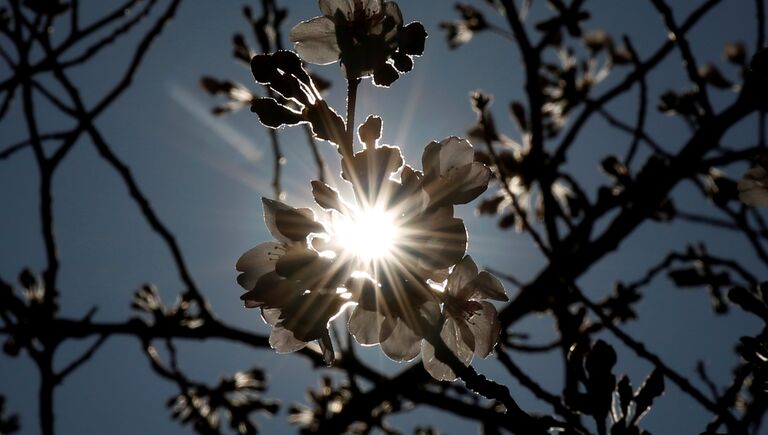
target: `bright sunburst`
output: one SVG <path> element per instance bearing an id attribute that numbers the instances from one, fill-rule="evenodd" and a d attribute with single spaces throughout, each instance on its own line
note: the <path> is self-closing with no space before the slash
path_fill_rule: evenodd
<path id="1" fill-rule="evenodd" d="M 395 216 L 391 213 L 378 208 L 357 211 L 352 218 L 345 217 L 336 221 L 334 227 L 341 246 L 354 256 L 365 261 L 370 261 L 382 259 L 392 254 L 398 237 L 398 231 L 395 220 Z"/>

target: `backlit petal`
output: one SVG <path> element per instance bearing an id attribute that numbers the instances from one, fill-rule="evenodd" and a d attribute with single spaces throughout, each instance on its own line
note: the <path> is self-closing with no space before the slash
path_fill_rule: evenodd
<path id="1" fill-rule="evenodd" d="M 492 351 L 498 339 L 501 329 L 496 309 L 490 302 L 481 301 L 482 309 L 474 314 L 470 319 L 468 325 L 474 337 L 474 353 L 482 358 L 486 358 Z"/>
<path id="2" fill-rule="evenodd" d="M 500 301 L 507 301 L 509 300 L 505 292 L 503 284 L 493 275 L 486 271 L 482 271 L 478 275 L 468 286 L 473 290 L 470 296 L 471 299 L 490 299 Z"/>
<path id="3" fill-rule="evenodd" d="M 374 345 L 379 343 L 382 326 L 385 320 L 384 316 L 376 311 L 368 311 L 359 306 L 353 310 L 348 323 L 348 329 L 358 343 L 365 346 Z M 385 339 L 389 336 L 386 334 Z"/>
<path id="4" fill-rule="evenodd" d="M 267 242 L 260 244 L 244 253 L 238 260 L 235 269 L 243 273 L 238 278 L 238 282 L 245 290 L 252 290 L 256 282 L 262 275 L 274 271 L 277 260 L 286 252 L 282 244 L 273 242 Z"/>
<path id="5" fill-rule="evenodd" d="M 350 21 L 353 15 L 354 7 L 354 0 L 319 0 L 319 7 L 321 11 L 326 17 L 331 18 L 337 17 L 337 14 L 341 14 L 348 21 Z"/>
<path id="6" fill-rule="evenodd" d="M 279 241 L 285 243 L 291 242 L 291 240 L 280 232 L 277 226 L 276 217 L 278 211 L 286 211 L 293 210 L 293 208 L 279 201 L 266 198 L 262 198 L 264 213 L 264 217 L 265 223 L 269 231 L 274 238 Z"/>
<path id="7" fill-rule="evenodd" d="M 491 176 L 491 170 L 483 164 L 478 162 L 473 162 L 463 170 L 459 170 L 461 177 L 457 179 L 455 178 L 450 179 L 449 182 L 458 184 L 450 197 L 448 202 L 455 204 L 465 204 L 475 199 L 486 190 Z"/>
<path id="8" fill-rule="evenodd" d="M 295 44 L 295 48 L 300 57 L 307 62 L 321 65 L 333 63 L 339 60 L 340 53 L 340 49 L 337 42 L 335 26 L 332 20 L 326 17 L 317 17 L 310 20 L 301 22 L 290 31 L 290 40 Z"/>
<path id="9" fill-rule="evenodd" d="M 466 325 L 460 326 L 458 322 L 453 319 L 447 318 L 440 335 L 446 345 L 452 352 L 463 364 L 468 366 L 472 359 L 475 350 L 466 344 L 465 335 L 472 335 Z M 435 353 L 435 348 L 426 340 L 422 340 L 422 361 L 425 368 L 435 380 L 446 381 L 454 381 L 457 377 L 453 370 L 446 364 L 438 359 Z"/>
<path id="10" fill-rule="evenodd" d="M 472 294 L 466 294 L 462 291 L 467 285 L 469 283 L 478 276 L 478 270 L 476 265 L 470 256 L 468 254 L 456 265 L 448 277 L 445 291 L 455 297 L 459 297 L 463 301 L 467 301 Z"/>
<path id="11" fill-rule="evenodd" d="M 272 348 L 279 353 L 290 353 L 301 349 L 306 346 L 307 343 L 295 338 L 292 332 L 281 327 L 274 327 L 270 333 L 269 342 Z"/>
<path id="12" fill-rule="evenodd" d="M 453 136 L 450 136 L 439 143 L 441 144 L 439 157 L 440 163 L 440 174 L 445 176 L 449 170 L 469 165 L 474 161 L 474 152 L 471 145 L 467 140 Z"/>
<path id="13" fill-rule="evenodd" d="M 403 320 L 398 319 L 396 325 L 387 339 L 381 342 L 382 351 L 390 358 L 395 361 L 402 362 L 411 360 L 418 356 L 420 349 L 420 339 Z"/>

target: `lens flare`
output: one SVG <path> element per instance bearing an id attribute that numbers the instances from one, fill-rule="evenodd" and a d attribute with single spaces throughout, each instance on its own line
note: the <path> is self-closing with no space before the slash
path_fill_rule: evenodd
<path id="1" fill-rule="evenodd" d="M 338 220 L 334 225 L 336 234 L 342 246 L 352 255 L 362 260 L 369 261 L 384 259 L 393 253 L 398 234 L 394 215 L 384 210 L 375 208 L 373 209 L 361 210 L 352 217 Z"/>

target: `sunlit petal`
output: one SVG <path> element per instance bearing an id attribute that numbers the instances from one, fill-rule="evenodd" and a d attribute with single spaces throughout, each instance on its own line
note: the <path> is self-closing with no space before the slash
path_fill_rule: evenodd
<path id="1" fill-rule="evenodd" d="M 381 335 L 386 340 L 391 333 L 391 322 L 385 322 L 385 316 L 376 311 L 370 311 L 358 306 L 354 310 L 349 320 L 348 329 L 359 344 L 364 345 L 374 345 L 379 343 Z M 389 331 L 382 331 L 382 327 L 385 323 L 385 328 L 389 327 Z"/>
<path id="2" fill-rule="evenodd" d="M 419 354 L 420 348 L 420 339 L 403 320 L 398 320 L 389 337 L 381 342 L 382 351 L 389 357 L 395 361 L 403 362 L 412 360 Z"/>
<path id="3" fill-rule="evenodd" d="M 303 348 L 308 344 L 295 338 L 292 332 L 282 327 L 273 327 L 269 339 L 270 346 L 279 353 L 289 353 L 294 352 Z"/>
<path id="4" fill-rule="evenodd" d="M 295 44 L 295 48 L 301 58 L 310 63 L 322 65 L 333 63 L 339 60 L 341 51 L 337 43 L 335 26 L 333 21 L 324 16 L 322 17 L 316 17 L 310 20 L 301 22 L 290 31 L 290 40 Z"/>
<path id="5" fill-rule="evenodd" d="M 448 277 L 446 285 L 446 291 L 453 296 L 461 299 L 459 300 L 468 300 L 471 295 L 462 292 L 470 281 L 474 279 L 478 276 L 478 270 L 476 265 L 470 256 L 467 255 L 456 265 Z"/>
<path id="6" fill-rule="evenodd" d="M 486 271 L 482 271 L 468 285 L 473 291 L 469 298 L 486 299 L 490 299 L 504 302 L 509 300 L 506 294 L 502 283 L 493 275 Z"/>
<path id="7" fill-rule="evenodd" d="M 486 357 L 492 352 L 500 334 L 501 326 L 498 318 L 497 311 L 491 303 L 483 301 L 481 302 L 482 308 L 473 315 L 468 322 L 468 326 L 472 333 L 474 338 L 474 350 L 475 354 L 482 358 Z"/>

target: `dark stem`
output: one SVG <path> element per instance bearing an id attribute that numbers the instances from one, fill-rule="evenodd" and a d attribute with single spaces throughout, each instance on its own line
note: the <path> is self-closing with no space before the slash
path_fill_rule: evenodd
<path id="1" fill-rule="evenodd" d="M 325 183 L 325 163 L 323 158 L 318 148 L 317 143 L 314 138 L 311 128 L 309 126 L 305 126 L 304 129 L 307 137 L 308 145 L 313 155 L 318 173 L 319 180 Z"/>
<path id="2" fill-rule="evenodd" d="M 273 178 L 272 185 L 276 199 L 282 199 L 283 193 L 281 187 L 281 177 L 282 167 L 285 159 L 282 153 L 276 130 L 272 129 L 268 129 L 273 155 L 274 162 L 273 171 Z"/>
<path id="3" fill-rule="evenodd" d="M 355 121 L 355 117 L 357 94 L 358 87 L 361 80 L 358 78 L 347 79 L 347 110 L 345 143 L 340 145 L 340 151 L 342 156 L 354 154 L 354 141 Z"/>
<path id="4" fill-rule="evenodd" d="M 682 55 L 685 68 L 690 80 L 696 85 L 698 98 L 706 117 L 710 116 L 714 113 L 707 94 L 706 83 L 699 73 L 697 65 L 690 46 L 684 33 L 674 19 L 672 10 L 664 0 L 650 0 L 662 16 L 669 31 L 669 39 L 676 43 Z"/>
<path id="5" fill-rule="evenodd" d="M 629 167 L 635 155 L 644 131 L 647 108 L 647 86 L 645 76 L 641 76 L 639 80 L 639 101 L 636 126 L 633 135 L 632 141 L 625 160 L 625 164 Z M 641 66 L 639 56 L 632 44 L 629 38 L 625 36 L 624 41 L 627 48 L 631 54 L 633 63 L 638 70 Z"/>
<path id="6" fill-rule="evenodd" d="M 41 378 L 41 382 L 39 390 L 39 413 L 41 429 L 41 434 L 46 435 L 54 435 L 54 416 L 53 401 L 54 389 L 56 384 L 52 370 L 50 356 L 43 356 L 38 362 Z"/>

